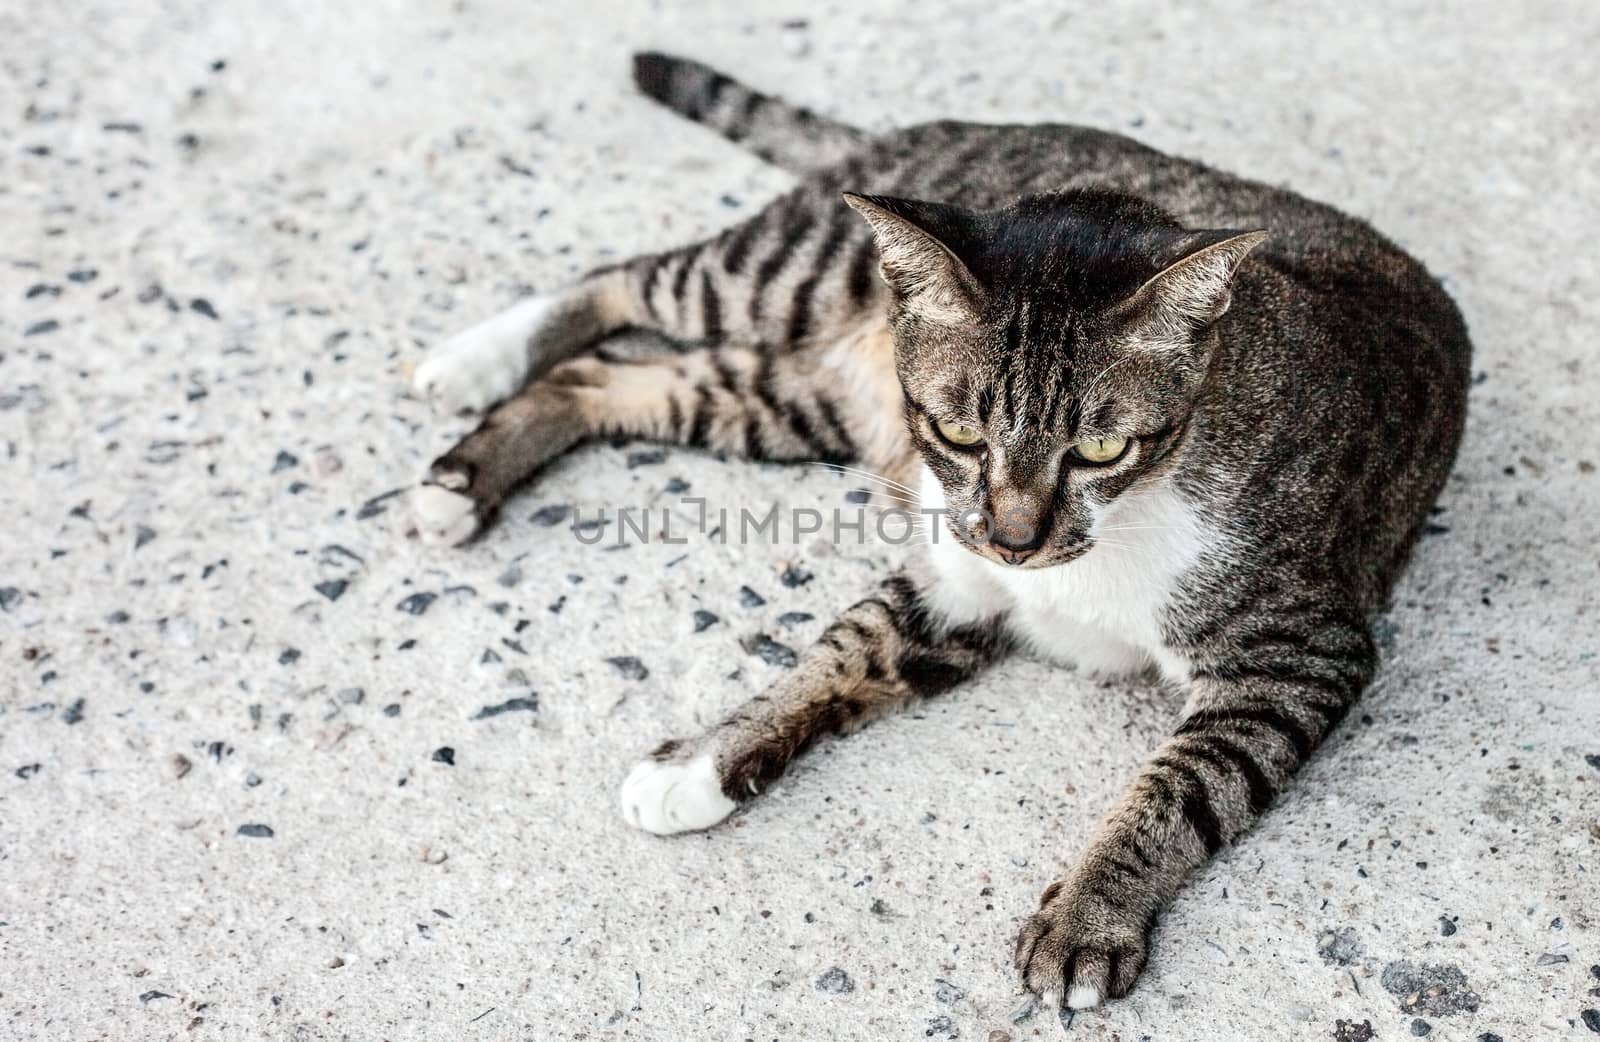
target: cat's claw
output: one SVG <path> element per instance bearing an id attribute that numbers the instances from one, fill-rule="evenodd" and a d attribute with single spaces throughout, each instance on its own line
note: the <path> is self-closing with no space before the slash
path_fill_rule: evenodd
<path id="1" fill-rule="evenodd" d="M 708 828 L 726 818 L 737 805 L 724 795 L 712 756 L 707 754 L 679 762 L 644 760 L 634 767 L 621 787 L 620 801 L 624 819 L 633 826 L 660 835 L 665 835 Z"/>
<path id="2" fill-rule="evenodd" d="M 1066 1008 L 1073 1010 L 1090 1009 L 1100 1005 L 1101 997 L 1099 989 L 1091 985 L 1078 984 L 1073 986 L 1066 999 Z"/>
<path id="3" fill-rule="evenodd" d="M 419 538 L 427 545 L 452 546 L 465 542 L 475 534 L 479 525 L 476 503 L 471 497 L 438 484 L 424 484 L 415 488 L 411 495 L 411 506 Z"/>
<path id="4" fill-rule="evenodd" d="M 1040 996 L 1046 1005 L 1071 1011 L 1094 1008 L 1108 998 L 1120 998 L 1129 992 L 1144 967 L 1148 952 L 1147 932 L 1149 924 L 1106 900 L 1104 886 L 1082 880 L 1054 886 L 1047 892 L 1044 906 L 1023 925 L 1017 940 L 1015 961 L 1026 990 Z"/>

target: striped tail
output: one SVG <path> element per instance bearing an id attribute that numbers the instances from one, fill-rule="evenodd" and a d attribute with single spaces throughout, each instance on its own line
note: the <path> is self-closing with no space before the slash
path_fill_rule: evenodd
<path id="1" fill-rule="evenodd" d="M 652 51 L 634 55 L 634 80 L 642 92 L 685 117 L 713 129 L 772 164 L 798 173 L 830 166 L 858 150 L 865 139 L 862 130 L 819 116 L 807 109 L 758 92 L 698 62 Z"/>

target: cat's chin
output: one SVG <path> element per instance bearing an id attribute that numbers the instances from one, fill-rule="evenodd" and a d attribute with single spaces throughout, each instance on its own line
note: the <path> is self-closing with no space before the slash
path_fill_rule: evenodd
<path id="1" fill-rule="evenodd" d="M 968 551 L 986 563 L 1009 572 L 1037 572 L 1066 566 L 1084 557 L 1095 545 L 1092 541 L 1063 551 L 1031 557 L 1020 563 L 1007 562 L 997 554 L 972 541 L 961 539 L 960 543 Z"/>

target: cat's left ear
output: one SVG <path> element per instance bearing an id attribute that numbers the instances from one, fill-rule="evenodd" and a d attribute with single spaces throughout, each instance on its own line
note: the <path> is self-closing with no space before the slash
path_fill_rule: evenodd
<path id="1" fill-rule="evenodd" d="M 1240 265 L 1253 249 L 1269 237 L 1265 231 L 1256 230 L 1247 232 L 1217 231 L 1199 233 L 1189 244 L 1185 253 L 1148 281 L 1119 307 L 1118 311 L 1128 318 L 1166 326 L 1172 333 L 1202 329 L 1222 316 L 1231 304 L 1231 283 Z"/>

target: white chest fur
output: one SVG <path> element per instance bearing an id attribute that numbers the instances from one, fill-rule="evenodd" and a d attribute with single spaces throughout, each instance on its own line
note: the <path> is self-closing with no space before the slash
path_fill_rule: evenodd
<path id="1" fill-rule="evenodd" d="M 935 580 L 929 595 L 932 607 L 954 622 L 972 621 L 1003 612 L 1013 633 L 1040 655 L 1097 673 L 1118 674 L 1140 671 L 1153 665 L 1174 682 L 1187 680 L 1190 663 L 1166 647 L 1161 630 L 1180 580 L 1220 538 L 1197 515 L 1191 503 L 1175 491 L 1165 488 L 1118 498 L 1095 524 L 1096 546 L 1074 562 L 1053 568 L 1025 569 L 990 562 L 969 550 L 945 527 L 929 549 Z M 921 484 L 923 504 L 930 508 L 943 505 L 943 492 L 935 477 L 924 468 Z"/>

